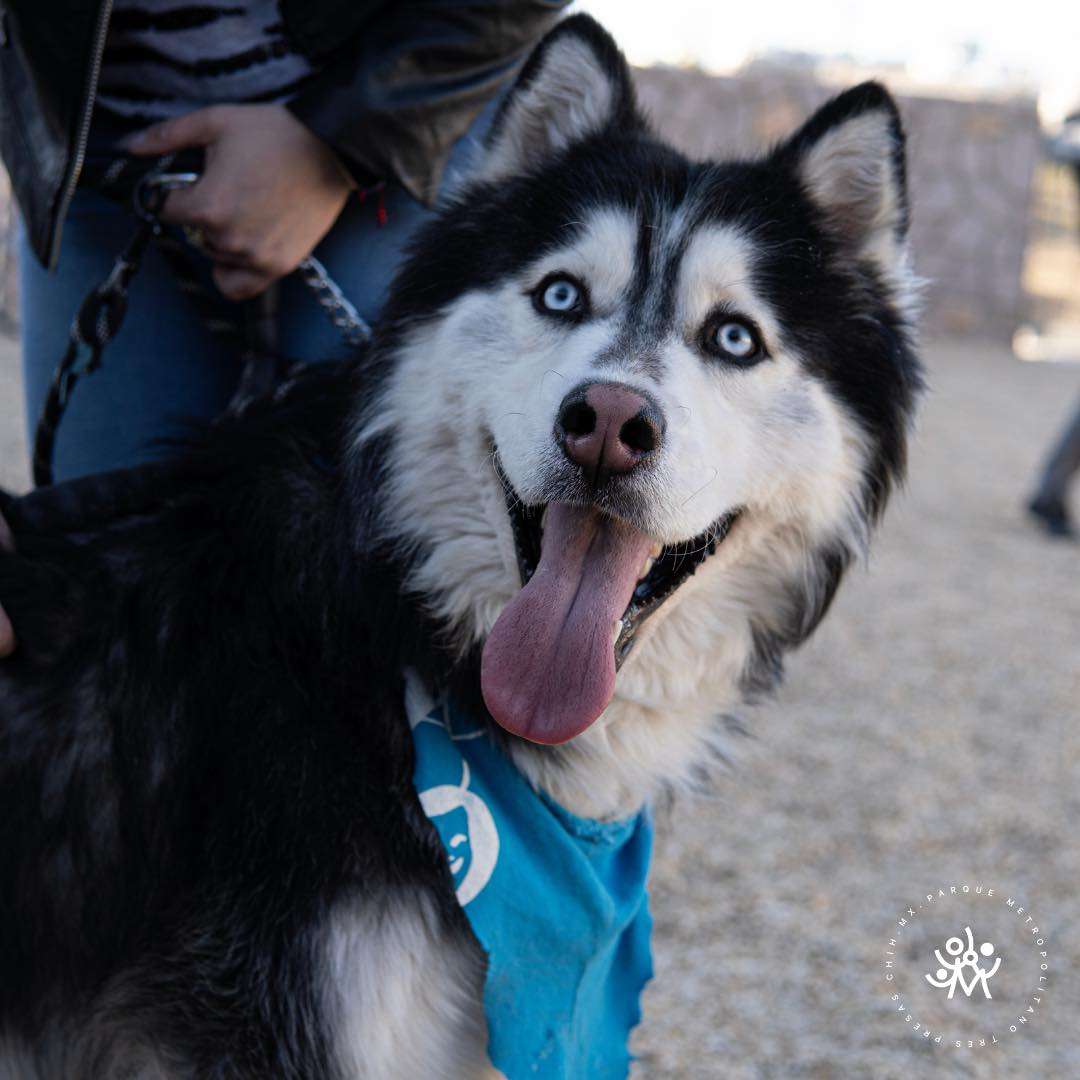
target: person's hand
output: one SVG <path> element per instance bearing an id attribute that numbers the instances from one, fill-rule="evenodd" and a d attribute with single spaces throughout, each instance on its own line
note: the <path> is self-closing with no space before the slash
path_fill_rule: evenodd
<path id="1" fill-rule="evenodd" d="M 13 628 L 9 619 L 0 605 L 0 658 L 11 655 L 15 647 L 15 640 Z M 14 548 L 11 532 L 2 514 L 0 514 L 0 550 L 12 552 Z"/>
<path id="2" fill-rule="evenodd" d="M 162 220 L 198 230 L 199 244 L 214 262 L 213 278 L 218 288 L 230 300 L 244 300 L 256 296 L 308 256 L 335 221 L 355 185 L 331 149 L 281 105 L 220 105 L 204 108 L 155 125 L 126 140 L 126 147 L 132 154 L 156 156 L 195 146 L 206 148 L 203 177 L 192 187 L 171 192 L 163 206 Z"/>

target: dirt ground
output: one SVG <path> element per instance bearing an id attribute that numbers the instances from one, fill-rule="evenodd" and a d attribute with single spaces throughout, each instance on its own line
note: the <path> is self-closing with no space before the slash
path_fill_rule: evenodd
<path id="1" fill-rule="evenodd" d="M 856 569 L 816 638 L 791 661 L 787 684 L 777 700 L 747 715 L 752 734 L 714 799 L 681 803 L 661 821 L 652 891 L 657 975 L 646 996 L 645 1019 L 635 1039 L 639 1078 L 1080 1077 L 1080 729 L 1080 546 L 1047 541 L 1027 524 L 1020 506 L 1045 445 L 1080 396 L 1080 365 L 1018 363 L 1001 348 L 948 342 L 927 348 L 932 383 L 915 446 L 909 488 L 894 502 L 868 567 Z M 957 1049 L 924 1041 L 894 1011 L 883 977 L 883 953 L 900 912 L 928 891 L 976 882 L 1022 898 L 1044 925 L 1051 962 L 1048 988 L 1030 1024 L 989 1048 Z M 0 483 L 25 487 L 14 350 L 0 348 Z"/>

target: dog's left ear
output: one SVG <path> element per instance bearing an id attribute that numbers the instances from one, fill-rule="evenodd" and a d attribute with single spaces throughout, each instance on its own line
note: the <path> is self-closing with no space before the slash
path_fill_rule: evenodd
<path id="1" fill-rule="evenodd" d="M 629 67 L 609 34 L 590 16 L 576 15 L 562 21 L 536 47 L 504 101 L 486 141 L 486 154 L 479 164 L 477 179 L 494 181 L 536 169 L 573 145 L 614 125 L 622 127 L 639 124 Z"/>
<path id="2" fill-rule="evenodd" d="M 901 257 L 908 224 L 904 133 L 896 104 L 886 89 L 877 82 L 866 82 L 841 94 L 824 105 L 777 152 L 778 157 L 792 168 L 806 193 L 823 214 L 830 232 L 862 254 L 875 256 L 889 264 Z"/>

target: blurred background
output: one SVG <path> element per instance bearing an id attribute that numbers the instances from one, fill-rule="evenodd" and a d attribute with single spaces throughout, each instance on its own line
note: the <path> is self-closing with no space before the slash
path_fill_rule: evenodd
<path id="1" fill-rule="evenodd" d="M 596 0 L 583 6 L 608 26 L 637 66 L 641 99 L 663 136 L 696 155 L 753 154 L 788 132 L 830 93 L 869 77 L 882 78 L 899 97 L 909 135 L 915 267 L 926 282 L 923 339 L 931 383 L 913 448 L 910 483 L 891 508 L 868 566 L 855 568 L 830 618 L 792 662 L 780 697 L 744 715 L 749 734 L 733 743 L 733 765 L 712 800 L 680 801 L 662 812 L 653 887 L 657 969 L 636 1041 L 636 1077 L 1076 1077 L 1080 1066 L 1080 544 L 1047 537 L 1025 511 L 1045 453 L 1080 402 L 1080 176 L 1062 132 L 1066 116 L 1080 109 L 1080 5 L 913 0 L 900 4 L 760 2 L 733 8 L 704 1 L 668 0 L 663 5 Z M 1051 983 L 1038 1014 L 1021 1033 L 988 1050 L 940 1048 L 917 1038 L 895 1014 L 882 975 L 882 953 L 899 912 L 927 891 L 978 882 L 1022 897 L 1050 933 Z M 28 486 L 18 369 L 12 213 L 0 172 L 0 484 L 20 490 Z"/>
<path id="2" fill-rule="evenodd" d="M 910 138 L 914 252 L 919 273 L 931 279 L 923 329 L 933 335 L 971 335 L 1014 345 L 1025 358 L 1080 355 L 1080 245 L 1076 244 L 1080 193 L 1070 166 L 1046 152 L 1068 114 L 1080 111 L 1080 8 L 1037 0 L 1024 6 L 952 0 L 916 0 L 893 6 L 842 0 L 827 7 L 772 0 L 731 9 L 714 3 L 672 0 L 659 9 L 651 5 L 596 0 L 584 6 L 610 29 L 634 63 L 642 66 L 642 99 L 666 136 L 696 154 L 751 153 L 780 138 L 831 93 L 867 78 L 882 79 L 901 100 Z"/>

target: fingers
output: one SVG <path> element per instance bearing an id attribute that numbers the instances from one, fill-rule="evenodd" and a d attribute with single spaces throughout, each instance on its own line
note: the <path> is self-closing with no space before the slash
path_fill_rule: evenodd
<path id="1" fill-rule="evenodd" d="M 0 605 L 0 658 L 11 655 L 15 647 L 15 638 L 13 628 L 9 619 Z M 0 550 L 13 551 L 14 547 L 11 532 L 2 514 L 0 514 Z"/>
<path id="2" fill-rule="evenodd" d="M 342 182 L 340 168 L 331 152 L 281 106 L 222 106 L 204 108 L 147 129 L 127 144 L 134 153 L 159 154 L 194 145 L 206 146 L 203 174 L 195 185 L 170 192 L 160 212 L 161 221 L 184 227 L 190 240 L 212 260 L 216 284 L 226 298 L 243 301 L 257 295 L 275 280 L 291 272 L 327 230 L 348 197 L 349 186 Z M 309 194 L 318 207 L 314 215 L 308 210 Z M 326 177 L 327 157 L 332 181 Z"/>
<path id="3" fill-rule="evenodd" d="M 216 267 L 251 270 L 256 269 L 253 259 L 252 253 L 242 248 L 224 248 L 203 234 L 188 237 L 190 242 L 207 256 Z"/>
<path id="4" fill-rule="evenodd" d="M 213 270 L 212 277 L 220 292 L 229 300 L 240 301 L 251 299 L 263 292 L 279 275 L 246 268 L 239 268 L 217 265 Z"/>
<path id="5" fill-rule="evenodd" d="M 167 195 L 158 217 L 164 222 L 172 224 L 190 225 L 205 229 L 218 230 L 224 228 L 229 219 L 228 207 L 219 204 L 219 199 L 213 195 L 213 185 L 207 185 L 205 177 L 191 186 L 172 191 Z"/>
<path id="6" fill-rule="evenodd" d="M 192 187 L 170 193 L 161 213 L 161 220 L 184 226 L 191 242 L 214 263 L 213 278 L 222 294 L 229 300 L 244 300 L 260 294 L 270 283 L 294 270 L 294 263 L 283 256 L 279 244 L 267 236 L 253 237 L 242 227 L 235 223 L 235 211 L 216 192 L 216 185 L 209 185 L 201 190 L 203 181 Z"/>
<path id="7" fill-rule="evenodd" d="M 159 155 L 174 152 L 189 147 L 206 146 L 215 140 L 221 132 L 226 107 L 210 106 L 151 126 L 125 140 L 123 146 L 129 152 L 136 155 Z"/>
<path id="8" fill-rule="evenodd" d="M 176 190 L 169 194 L 159 215 L 164 222 L 183 226 L 190 242 L 213 262 L 216 269 L 269 273 L 272 268 L 265 261 L 258 245 L 249 241 L 234 224 L 235 210 L 216 190 L 217 185 L 204 180 L 188 188 Z"/>

